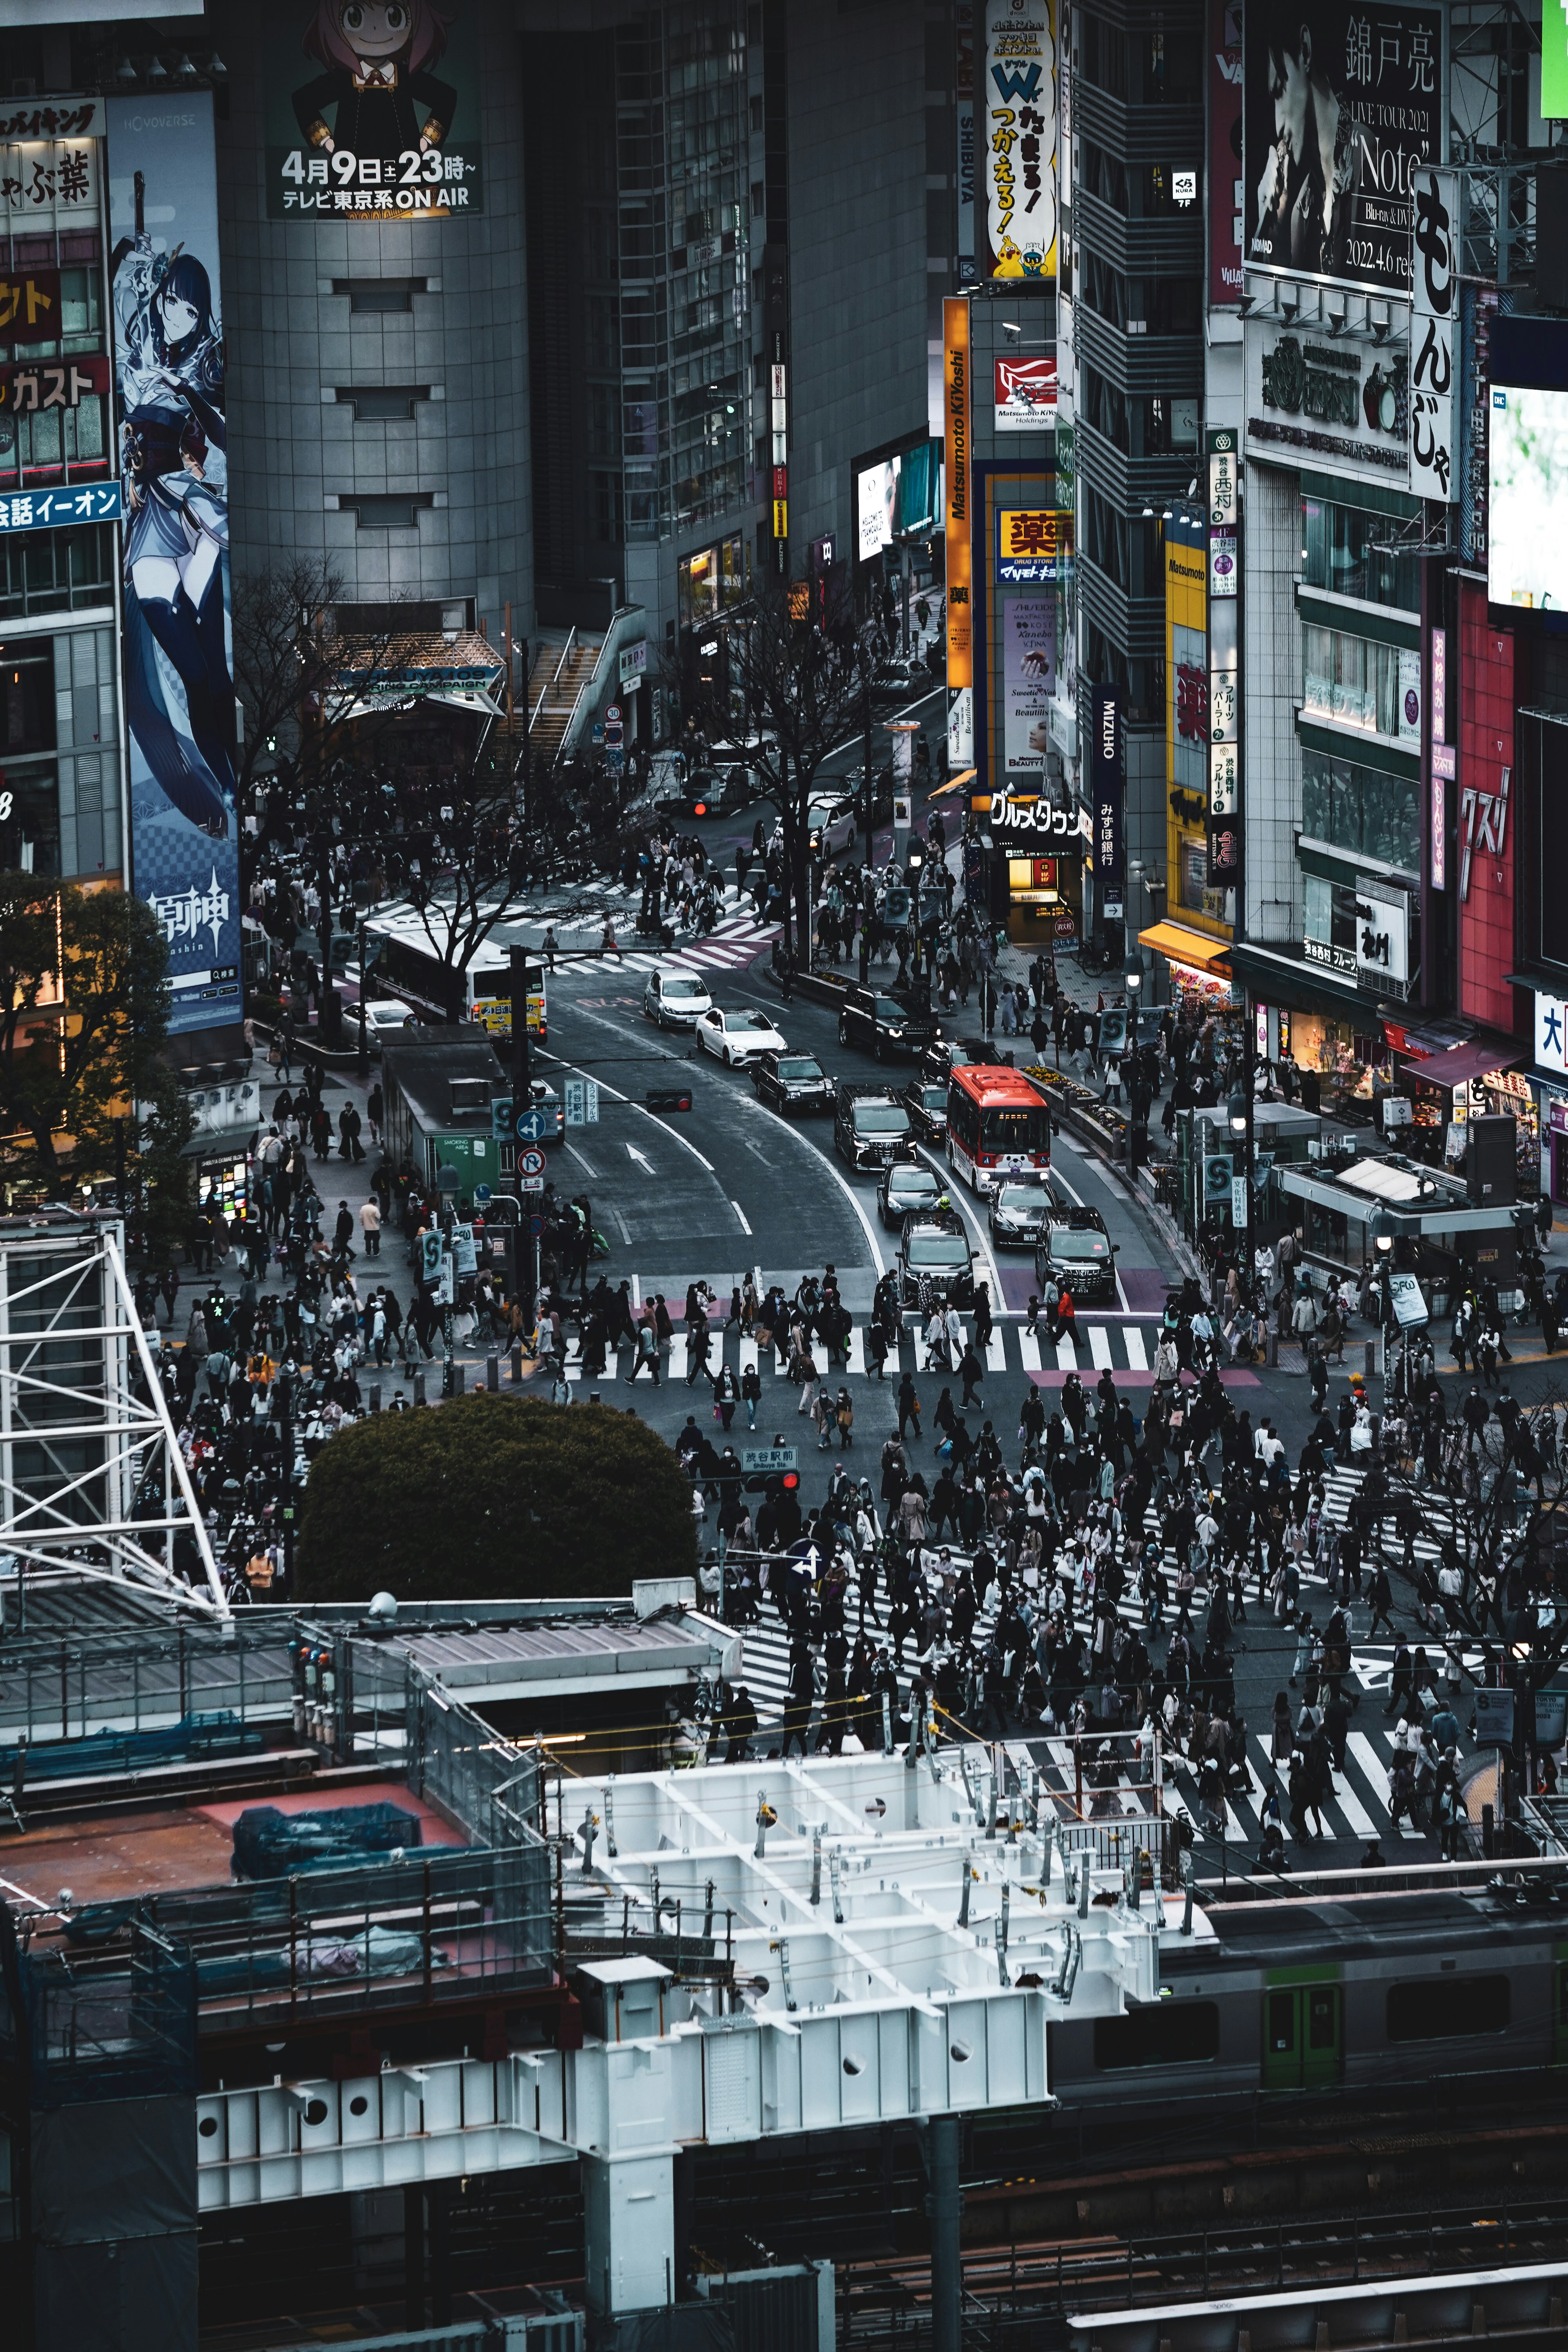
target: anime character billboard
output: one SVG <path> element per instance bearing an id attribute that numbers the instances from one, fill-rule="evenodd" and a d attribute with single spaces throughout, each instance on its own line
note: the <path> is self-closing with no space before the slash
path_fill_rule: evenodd
<path id="1" fill-rule="evenodd" d="M 122 539 L 123 656 L 131 768 L 132 887 L 154 908 L 169 941 L 176 1034 L 240 1018 L 240 916 L 235 794 L 236 720 L 231 653 L 225 375 L 211 94 L 109 100 L 109 153 L 116 413 L 125 516 Z"/>
<path id="2" fill-rule="evenodd" d="M 482 173 L 479 137 L 479 64 L 474 29 L 447 0 L 282 0 L 267 50 L 267 210 L 273 218 L 448 217 L 482 209 Z"/>

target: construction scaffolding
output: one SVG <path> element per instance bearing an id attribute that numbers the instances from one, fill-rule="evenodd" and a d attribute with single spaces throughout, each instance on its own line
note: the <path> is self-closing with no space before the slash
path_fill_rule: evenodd
<path id="1" fill-rule="evenodd" d="M 0 1569 L 16 1580 L 22 1608 L 28 1586 L 60 1570 L 139 1585 L 211 1619 L 227 1621 L 230 1610 L 125 1267 L 122 1224 L 117 1217 L 53 1208 L 0 1221 Z"/>

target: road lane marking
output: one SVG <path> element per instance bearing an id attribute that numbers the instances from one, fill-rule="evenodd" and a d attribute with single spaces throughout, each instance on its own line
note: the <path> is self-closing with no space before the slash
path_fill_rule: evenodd
<path id="1" fill-rule="evenodd" d="M 731 1199 L 731 1204 L 743 1231 L 748 1236 L 752 1235 L 752 1230 L 738 1202 Z"/>
<path id="2" fill-rule="evenodd" d="M 1114 1369 L 1109 1332 L 1104 1327 L 1090 1325 L 1088 1330 L 1092 1362 L 1095 1369 L 1100 1370 Z"/>
<path id="3" fill-rule="evenodd" d="M 591 1181 L 598 1181 L 598 1172 L 578 1148 L 569 1141 L 565 1141 L 564 1149 L 578 1163 Z"/>

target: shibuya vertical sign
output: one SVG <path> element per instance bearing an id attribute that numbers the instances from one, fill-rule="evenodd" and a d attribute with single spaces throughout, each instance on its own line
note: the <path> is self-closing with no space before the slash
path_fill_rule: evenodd
<path id="1" fill-rule="evenodd" d="M 1310 0 L 1286 14 L 1268 0 L 1244 0 L 1244 170 L 1247 258 L 1252 266 L 1400 294 L 1411 290 L 1414 194 L 1418 173 L 1442 161 L 1442 10 L 1431 6 L 1346 5 L 1346 0 Z"/>
<path id="2" fill-rule="evenodd" d="M 230 646 L 225 347 L 220 300 L 213 100 L 208 90 L 108 100 L 109 171 L 115 391 L 123 495 L 124 673 L 130 760 L 132 871 L 135 891 L 151 906 L 167 939 L 175 1034 L 240 1019 L 240 918 L 235 796 L 235 702 Z"/>

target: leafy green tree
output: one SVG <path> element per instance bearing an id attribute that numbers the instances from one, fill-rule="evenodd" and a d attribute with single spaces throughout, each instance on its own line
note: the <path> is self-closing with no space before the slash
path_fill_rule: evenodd
<path id="1" fill-rule="evenodd" d="M 481 1391 L 430 1410 L 374 1417 L 342 1429 L 312 1465 L 302 1508 L 299 1556 L 300 1597 L 310 1601 L 366 1601 L 382 1589 L 407 1601 L 629 1595 L 634 1579 L 694 1574 L 697 1559 L 691 1488 L 668 1445 L 640 1420 L 600 1405 L 570 1407 Z"/>
<path id="2" fill-rule="evenodd" d="M 170 1010 L 166 941 L 149 908 L 135 896 L 111 887 L 85 891 L 16 871 L 0 872 L 0 1176 L 19 1192 L 59 1201 L 81 1184 L 110 1177 L 122 1147 L 128 1173 L 145 1188 L 163 1186 L 157 1218 L 183 1217 L 184 1171 L 178 1151 L 190 1132 L 189 1113 L 161 1055 Z"/>

